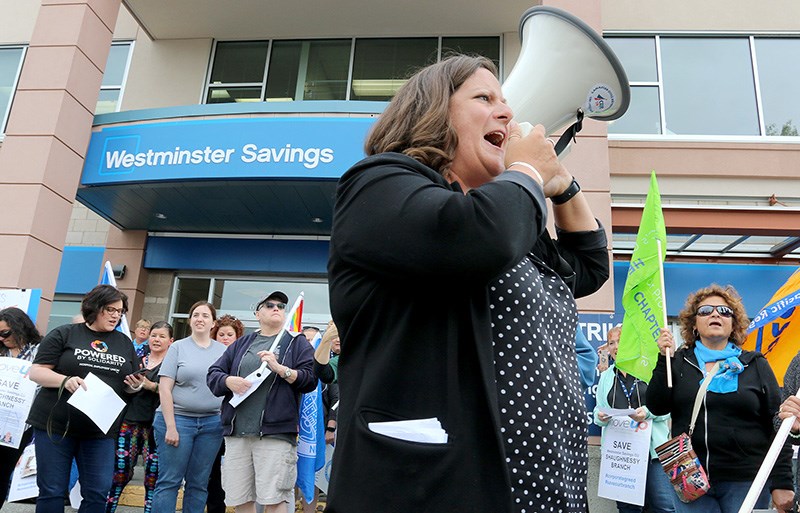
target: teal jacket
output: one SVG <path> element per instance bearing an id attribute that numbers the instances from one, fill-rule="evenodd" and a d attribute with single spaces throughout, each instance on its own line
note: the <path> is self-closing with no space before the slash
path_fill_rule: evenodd
<path id="1" fill-rule="evenodd" d="M 596 398 L 596 405 L 594 409 L 594 423 L 599 426 L 604 427 L 608 424 L 608 421 L 604 422 L 599 419 L 598 414 L 600 408 L 609 408 L 608 395 L 614 382 L 614 374 L 615 366 L 612 364 L 608 369 L 601 374 L 597 387 Z M 644 407 L 647 412 L 646 418 L 652 422 L 652 428 L 650 446 L 650 452 L 651 458 L 657 458 L 655 448 L 664 443 L 669 439 L 669 424 L 670 416 L 669 414 L 658 416 L 652 414 L 646 406 Z"/>

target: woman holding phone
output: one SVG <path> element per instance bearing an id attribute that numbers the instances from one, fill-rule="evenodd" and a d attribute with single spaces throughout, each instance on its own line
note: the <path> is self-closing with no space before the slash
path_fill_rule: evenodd
<path id="1" fill-rule="evenodd" d="M 173 341 L 173 328 L 168 322 L 160 321 L 151 326 L 148 343 L 150 350 L 143 360 L 143 368 L 133 373 L 142 377 L 141 383 L 128 405 L 117 439 L 116 461 L 112 486 L 108 494 L 106 508 L 106 513 L 115 513 L 121 493 L 133 477 L 139 454 L 143 457 L 145 475 L 144 480 L 145 496 L 144 513 L 151 512 L 153 494 L 158 474 L 158 461 L 153 426 L 153 420 L 160 401 L 159 394 L 158 373 L 167 350 Z"/>

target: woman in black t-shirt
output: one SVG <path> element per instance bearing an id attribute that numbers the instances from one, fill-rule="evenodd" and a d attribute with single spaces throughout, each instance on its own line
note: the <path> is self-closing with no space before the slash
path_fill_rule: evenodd
<path id="1" fill-rule="evenodd" d="M 115 330 L 127 308 L 127 296 L 111 285 L 100 285 L 91 290 L 82 301 L 81 310 L 86 323 L 59 326 L 42 340 L 29 376 L 42 387 L 32 406 L 28 420 L 35 430 L 35 448 L 38 462 L 37 481 L 39 492 L 36 508 L 37 512 L 63 511 L 72 460 L 76 459 L 80 476 L 82 501 L 81 513 L 101 513 L 105 511 L 106 497 L 112 482 L 114 462 L 114 438 L 119 431 L 120 419 L 105 433 L 87 416 L 66 402 L 79 387 L 88 389 L 84 380 L 90 372 L 108 385 L 121 397 L 140 388 L 142 377 L 130 375 L 141 366 L 131 341 L 127 336 Z"/>

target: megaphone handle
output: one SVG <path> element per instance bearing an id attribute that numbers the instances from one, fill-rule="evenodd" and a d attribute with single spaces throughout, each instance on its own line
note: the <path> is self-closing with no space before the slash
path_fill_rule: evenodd
<path id="1" fill-rule="evenodd" d="M 582 122 L 584 115 L 582 109 L 578 109 L 576 115 L 577 119 L 575 123 L 572 125 L 564 132 L 555 145 L 555 151 L 557 155 L 560 155 L 575 138 L 577 133 L 582 129 Z"/>

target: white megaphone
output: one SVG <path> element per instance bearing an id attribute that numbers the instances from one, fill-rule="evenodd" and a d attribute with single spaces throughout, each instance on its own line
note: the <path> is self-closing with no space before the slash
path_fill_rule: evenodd
<path id="1" fill-rule="evenodd" d="M 556 145 L 556 152 L 560 156 L 579 130 L 584 116 L 608 122 L 620 117 L 627 111 L 630 101 L 630 86 L 622 64 L 605 41 L 590 27 L 572 14 L 552 7 L 538 6 L 529 9 L 523 14 L 520 23 L 521 52 L 516 64 L 502 86 L 503 93 L 517 121 L 543 125 L 548 136 L 571 124 Z M 524 134 L 531 129 L 523 126 Z"/>

